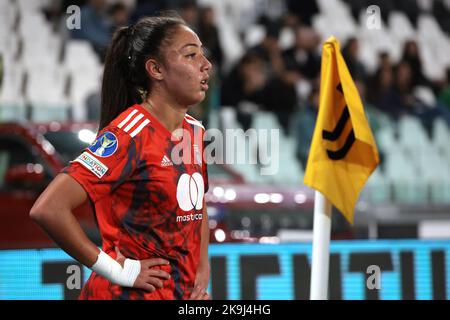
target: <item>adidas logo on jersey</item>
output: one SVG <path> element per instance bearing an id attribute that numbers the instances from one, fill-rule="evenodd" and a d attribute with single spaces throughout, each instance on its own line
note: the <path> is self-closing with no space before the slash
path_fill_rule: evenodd
<path id="1" fill-rule="evenodd" d="M 164 155 L 163 159 L 161 161 L 161 166 L 165 167 L 170 166 L 174 165 L 173 164 L 171 160 L 165 155 Z"/>

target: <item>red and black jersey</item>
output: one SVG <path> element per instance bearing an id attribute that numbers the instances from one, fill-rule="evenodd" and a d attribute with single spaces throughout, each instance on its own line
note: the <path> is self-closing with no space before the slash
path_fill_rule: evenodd
<path id="1" fill-rule="evenodd" d="M 79 299 L 185 299 L 189 297 L 193 289 L 197 267 L 200 258 L 201 226 L 203 217 L 204 195 L 208 188 L 208 181 L 206 164 L 203 158 L 203 137 L 204 129 L 200 122 L 187 115 L 183 121 L 183 134 L 181 139 L 175 140 L 170 132 L 140 105 L 134 105 L 122 113 L 106 127 L 99 132 L 94 143 L 89 147 L 63 171 L 68 174 L 81 184 L 94 204 L 96 216 L 103 242 L 102 249 L 112 257 L 116 259 L 115 246 L 117 246 L 125 257 L 140 260 L 159 257 L 170 261 L 170 266 L 160 266 L 171 274 L 171 279 L 164 282 L 164 287 L 151 293 L 139 289 L 119 287 L 94 272 L 83 288 Z"/>

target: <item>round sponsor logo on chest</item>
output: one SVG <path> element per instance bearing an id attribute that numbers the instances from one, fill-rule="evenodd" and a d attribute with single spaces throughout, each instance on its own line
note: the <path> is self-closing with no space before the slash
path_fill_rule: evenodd
<path id="1" fill-rule="evenodd" d="M 181 175 L 178 181 L 177 188 L 177 194 L 176 194 L 179 207 L 184 211 L 190 211 L 193 209 L 200 210 L 203 208 L 204 188 L 204 181 L 202 175 L 197 172 L 191 175 L 185 173 Z"/>

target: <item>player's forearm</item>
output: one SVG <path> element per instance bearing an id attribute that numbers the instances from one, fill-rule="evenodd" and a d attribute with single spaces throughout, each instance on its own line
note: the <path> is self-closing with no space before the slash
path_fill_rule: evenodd
<path id="1" fill-rule="evenodd" d="M 205 203 L 202 222 L 201 243 L 200 256 L 200 260 L 199 267 L 201 268 L 205 268 L 205 267 L 209 268 L 209 257 L 208 253 L 209 239 L 209 224 L 207 212 L 206 208 L 206 204 Z"/>
<path id="2" fill-rule="evenodd" d="M 78 261 L 87 266 L 90 267 L 96 262 L 99 250 L 95 244 L 91 242 L 82 229 L 80 225 L 72 213 L 69 209 L 58 209 L 58 213 L 53 210 L 55 209 L 39 207 L 33 209 L 30 213 L 31 217 L 56 243 L 59 246 L 71 256 Z"/>

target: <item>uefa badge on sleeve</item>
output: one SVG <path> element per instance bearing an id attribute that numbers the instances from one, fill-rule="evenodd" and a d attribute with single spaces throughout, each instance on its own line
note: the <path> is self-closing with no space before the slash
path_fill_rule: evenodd
<path id="1" fill-rule="evenodd" d="M 118 144 L 118 140 L 116 136 L 112 133 L 108 131 L 100 135 L 89 148 L 90 151 L 96 155 L 100 157 L 107 157 L 111 155 L 117 150 Z"/>

